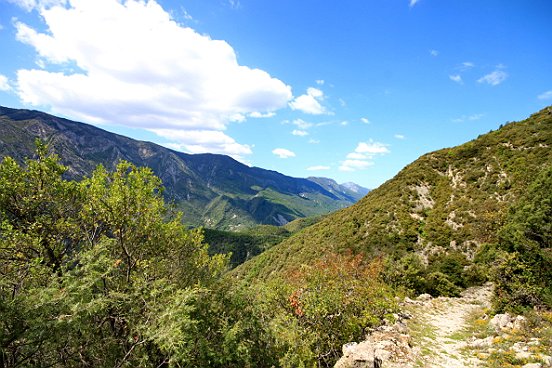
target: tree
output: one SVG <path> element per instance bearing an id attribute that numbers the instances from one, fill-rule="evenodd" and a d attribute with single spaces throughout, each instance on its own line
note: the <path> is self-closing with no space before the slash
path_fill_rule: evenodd
<path id="1" fill-rule="evenodd" d="M 210 288 L 225 269 L 227 259 L 223 256 L 209 256 L 200 231 L 189 231 L 180 223 L 180 214 L 174 212 L 163 202 L 161 182 L 150 170 L 122 162 L 112 174 L 100 166 L 90 178 L 79 183 L 63 179 L 64 168 L 55 155 L 48 155 L 46 146 L 37 142 L 37 160 L 28 160 L 21 166 L 8 157 L 0 165 L 0 367 L 31 366 L 87 367 L 178 366 L 211 365 L 194 357 L 198 334 L 206 334 L 212 327 L 204 300 L 215 297 Z M 233 320 L 218 330 L 225 331 L 233 328 L 238 321 Z M 218 339 L 206 339 L 209 344 L 220 343 Z"/>

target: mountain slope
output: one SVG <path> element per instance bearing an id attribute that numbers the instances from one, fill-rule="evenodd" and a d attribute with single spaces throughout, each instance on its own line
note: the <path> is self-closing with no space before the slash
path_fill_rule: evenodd
<path id="1" fill-rule="evenodd" d="M 496 241 L 496 233 L 503 222 L 507 211 L 516 201 L 541 170 L 552 165 L 552 115 L 547 108 L 520 122 L 510 124 L 457 147 L 444 149 L 426 154 L 407 166 L 393 178 L 370 193 L 356 204 L 326 217 L 318 223 L 306 229 L 239 267 L 235 272 L 247 279 L 259 278 L 266 279 L 272 274 L 306 263 L 311 263 L 329 253 L 350 251 L 363 253 L 373 256 L 388 254 L 399 255 L 414 251 L 427 261 L 434 254 L 451 251 L 458 251 L 471 258 L 481 244 Z"/>
<path id="2" fill-rule="evenodd" d="M 350 205 L 361 197 L 342 191 L 332 192 L 311 180 L 288 177 L 277 172 L 244 165 L 227 156 L 211 154 L 192 155 L 174 151 L 152 143 L 134 140 L 85 124 L 75 122 L 36 111 L 11 109 L 0 106 L 0 157 L 11 156 L 20 162 L 34 154 L 34 139 L 39 138 L 48 143 L 54 152 L 58 154 L 63 164 L 69 167 L 68 176 L 76 179 L 89 175 L 99 163 L 111 171 L 120 159 L 124 159 L 138 166 L 148 166 L 161 178 L 166 189 L 165 196 L 184 212 L 184 221 L 190 225 L 234 230 L 260 224 L 282 225 L 294 219 L 327 213 Z"/>

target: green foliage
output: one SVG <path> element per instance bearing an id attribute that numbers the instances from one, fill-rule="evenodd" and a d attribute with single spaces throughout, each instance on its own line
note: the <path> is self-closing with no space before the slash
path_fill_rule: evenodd
<path id="1" fill-rule="evenodd" d="M 465 277 L 465 267 L 468 263 L 465 255 L 457 251 L 452 251 L 447 253 L 443 253 L 433 257 L 430 257 L 428 270 L 430 274 L 433 272 L 442 274 L 451 283 L 461 288 L 465 288 L 467 284 Z M 447 295 L 440 293 L 436 295 Z"/>
<path id="2" fill-rule="evenodd" d="M 379 260 L 366 265 L 361 256 L 335 255 L 328 256 L 311 266 L 305 266 L 291 272 L 283 279 L 275 279 L 266 286 L 261 294 L 265 304 L 266 312 L 272 315 L 272 327 L 281 351 L 280 364 L 285 367 L 331 367 L 342 354 L 341 347 L 344 343 L 361 340 L 370 327 L 378 325 L 396 309 L 391 289 L 378 279 L 382 266 Z"/>
<path id="3" fill-rule="evenodd" d="M 499 310 L 512 310 L 517 311 L 534 306 L 552 306 L 552 167 L 547 167 L 534 181 L 529 188 L 526 195 L 511 209 L 506 223 L 500 231 L 498 246 L 499 251 L 494 270 L 493 279 L 496 285 L 495 292 L 496 296 L 495 307 Z"/>
<path id="4" fill-rule="evenodd" d="M 459 296 L 461 289 L 450 280 L 449 276 L 441 272 L 436 272 L 428 273 L 426 284 L 426 290 L 429 294 L 439 296 Z"/>
<path id="5" fill-rule="evenodd" d="M 385 264 L 385 271 L 383 276 L 386 281 L 387 282 L 397 288 L 404 289 L 408 294 L 416 293 L 418 294 L 426 292 L 426 283 L 427 271 L 426 267 L 422 261 L 421 257 L 416 254 L 412 253 L 398 259 L 387 258 Z"/>
<path id="6" fill-rule="evenodd" d="M 467 285 L 467 276 L 464 266 L 467 262 L 464 255 L 458 252 L 451 252 L 438 255 L 430 258 L 430 262 L 428 266 L 424 264 L 420 256 L 414 253 L 408 254 L 398 259 L 387 258 L 383 276 L 385 280 L 396 288 L 404 290 L 407 294 L 415 294 L 428 293 L 434 296 L 458 296 L 462 288 Z"/>
<path id="7" fill-rule="evenodd" d="M 113 173 L 99 167 L 91 177 L 79 183 L 63 179 L 64 170 L 55 157 L 47 154 L 47 148 L 39 143 L 37 160 L 28 160 L 23 168 L 7 157 L 0 166 L 0 366 L 67 367 L 186 367 L 199 366 L 222 367 L 259 367 L 272 365 L 268 351 L 259 345 L 271 339 L 259 319 L 259 315 L 243 293 L 231 292 L 219 284 L 220 276 L 225 270 L 227 258 L 221 255 L 209 256 L 200 231 L 187 231 L 180 221 L 180 216 L 164 204 L 160 182 L 149 169 L 137 168 L 122 161 Z"/>

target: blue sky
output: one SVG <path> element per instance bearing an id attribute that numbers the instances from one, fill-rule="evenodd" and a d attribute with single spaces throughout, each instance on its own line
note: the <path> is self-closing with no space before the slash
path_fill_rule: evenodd
<path id="1" fill-rule="evenodd" d="M 100 126 L 104 129 L 190 153 L 210 152 L 228 154 L 247 164 L 274 170 L 296 177 L 323 176 L 342 182 L 352 181 L 374 189 L 420 155 L 430 151 L 463 143 L 508 121 L 519 120 L 552 103 L 552 3 L 548 0 L 373 0 L 327 1 L 192 0 L 123 1 L 111 0 L 0 0 L 0 105 L 18 108 L 32 108 Z"/>

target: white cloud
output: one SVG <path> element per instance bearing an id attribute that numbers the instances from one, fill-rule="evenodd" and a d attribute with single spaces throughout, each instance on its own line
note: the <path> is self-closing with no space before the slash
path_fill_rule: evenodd
<path id="1" fill-rule="evenodd" d="M 545 100 L 552 99 L 552 90 L 547 90 L 549 91 L 544 92 L 536 97 L 541 100 Z"/>
<path id="2" fill-rule="evenodd" d="M 409 0 L 409 7 L 411 8 L 415 6 L 420 0 Z"/>
<path id="3" fill-rule="evenodd" d="M 361 153 L 355 152 L 351 152 L 353 153 L 349 153 L 346 157 L 348 159 L 361 160 L 369 158 L 365 155 Z"/>
<path id="4" fill-rule="evenodd" d="M 478 83 L 486 83 L 490 85 L 495 86 L 500 84 L 504 81 L 505 81 L 508 76 L 509 75 L 505 72 L 501 70 L 496 70 L 482 77 L 478 80 Z M 504 66 L 500 66 L 501 69 Z"/>
<path id="5" fill-rule="evenodd" d="M 341 163 L 341 164 L 339 168 L 340 171 L 345 171 L 350 172 L 354 171 L 363 170 L 375 164 L 371 161 L 359 160 L 346 160 Z"/>
<path id="6" fill-rule="evenodd" d="M 462 84 L 463 84 L 463 82 L 462 77 L 458 74 L 456 75 L 449 75 L 449 79 L 457 83 Z"/>
<path id="7" fill-rule="evenodd" d="M 214 153 L 225 154 L 231 156 L 237 160 L 246 163 L 244 156 L 252 154 L 251 146 L 238 143 L 232 138 L 220 131 L 212 130 L 192 130 L 170 129 L 149 129 L 154 133 L 162 137 L 172 140 L 172 142 L 165 144 L 167 147 L 190 153 Z"/>
<path id="8" fill-rule="evenodd" d="M 310 139 L 308 143 L 311 144 L 319 144 L 320 142 L 320 140 L 314 139 Z"/>
<path id="9" fill-rule="evenodd" d="M 11 86 L 10 85 L 7 77 L 1 74 L 0 75 L 0 91 L 7 91 L 11 90 Z"/>
<path id="10" fill-rule="evenodd" d="M 386 144 L 381 143 L 370 140 L 371 141 L 365 142 L 360 142 L 357 147 L 356 146 L 355 152 L 359 153 L 372 154 L 370 155 L 379 154 L 386 154 L 390 152 Z"/>
<path id="11" fill-rule="evenodd" d="M 430 51 L 430 55 L 435 57 L 439 55 L 439 51 L 434 49 L 433 49 L 431 50 Z"/>
<path id="12" fill-rule="evenodd" d="M 286 159 L 287 158 L 294 157 L 296 156 L 295 153 L 289 150 L 282 148 L 277 148 L 273 150 L 272 153 L 280 158 Z"/>
<path id="13" fill-rule="evenodd" d="M 461 67 L 464 71 L 465 70 L 475 67 L 475 64 L 472 62 L 463 62 Z"/>
<path id="14" fill-rule="evenodd" d="M 317 85 L 324 85 L 325 81 L 321 79 L 315 81 Z"/>
<path id="15" fill-rule="evenodd" d="M 400 134 L 396 134 L 395 133 L 394 138 L 401 140 L 404 140 L 406 137 L 404 135 Z"/>
<path id="16" fill-rule="evenodd" d="M 319 89 L 312 87 L 307 88 L 307 93 L 299 96 L 289 103 L 290 108 L 293 110 L 298 110 L 308 114 L 318 115 L 323 114 L 327 112 L 325 108 L 320 103 L 324 98 L 323 92 Z"/>
<path id="17" fill-rule="evenodd" d="M 239 65 L 233 48 L 225 41 L 214 40 L 172 20 L 170 15 L 155 0 L 145 1 L 131 0 L 71 1 L 70 5 L 39 6 L 37 2 L 18 0 L 29 7 L 37 7 L 47 27 L 44 34 L 21 22 L 16 22 L 18 40 L 33 47 L 47 70 L 26 69 L 17 71 L 17 92 L 22 102 L 36 106 L 49 106 L 52 112 L 93 123 L 114 123 L 154 130 L 223 131 L 231 121 L 244 121 L 246 116 L 258 117 L 270 115 L 275 110 L 285 107 L 292 97 L 291 88 L 262 70 Z M 220 146 L 220 142 L 216 140 L 208 144 L 197 144 L 202 147 L 227 147 L 229 155 L 236 151 L 231 146 Z M 48 67 L 54 65 L 57 72 L 48 71 Z"/>
<path id="18" fill-rule="evenodd" d="M 292 131 L 292 135 L 297 136 L 307 136 L 309 133 L 308 132 L 303 130 L 298 130 L 296 129 Z"/>
<path id="19" fill-rule="evenodd" d="M 275 116 L 275 113 L 273 112 L 262 113 L 255 111 L 251 113 L 247 116 L 254 118 L 269 118 Z"/>
<path id="20" fill-rule="evenodd" d="M 311 166 L 306 169 L 308 171 L 319 171 L 328 170 L 332 167 L 328 166 L 321 165 L 317 165 L 315 166 Z"/>
<path id="21" fill-rule="evenodd" d="M 339 168 L 340 171 L 345 171 L 349 172 L 363 170 L 375 164 L 373 160 L 376 155 L 382 155 L 390 153 L 390 152 L 386 144 L 370 140 L 367 142 L 360 142 L 353 152 L 349 153 L 341 164 Z"/>
<path id="22" fill-rule="evenodd" d="M 305 130 L 313 126 L 313 124 L 309 122 L 307 122 L 301 119 L 296 119 L 292 121 L 292 124 L 297 126 L 299 129 L 304 130 Z"/>
<path id="23" fill-rule="evenodd" d="M 359 120 L 365 124 L 370 124 L 370 123 L 369 119 L 368 119 L 364 117 Z"/>

